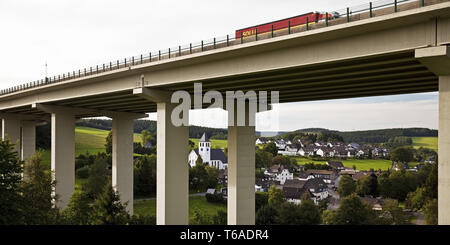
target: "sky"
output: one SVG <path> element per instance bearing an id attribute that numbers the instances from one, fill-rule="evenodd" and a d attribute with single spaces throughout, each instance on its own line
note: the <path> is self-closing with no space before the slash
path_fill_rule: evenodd
<path id="1" fill-rule="evenodd" d="M 227 1 L 199 0 L 182 1 L 166 0 L 139 1 L 135 0 L 120 1 L 114 0 L 60 0 L 56 1 L 42 0 L 25 1 L 21 0 L 0 0 L 0 89 L 44 78 L 46 74 L 52 76 L 115 60 L 177 46 L 234 33 L 234 30 L 313 11 L 333 11 L 363 4 L 368 4 L 369 0 L 352 0 L 348 1 L 330 0 L 302 1 L 298 0 L 231 0 Z M 424 127 L 438 129 L 438 93 L 415 94 L 281 104 L 275 107 L 278 123 L 273 125 L 265 125 L 261 115 L 257 117 L 256 130 L 286 131 L 312 127 L 320 127 L 344 131 L 404 127 Z M 190 124 L 213 127 L 226 127 L 226 113 L 222 110 L 214 109 L 190 112 Z M 150 119 L 156 119 L 156 114 L 151 114 Z"/>

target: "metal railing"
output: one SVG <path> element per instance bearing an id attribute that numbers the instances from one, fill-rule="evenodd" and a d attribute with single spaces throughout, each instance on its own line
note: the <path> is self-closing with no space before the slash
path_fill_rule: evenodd
<path id="1" fill-rule="evenodd" d="M 16 92 L 78 78 L 91 76 L 106 72 L 137 65 L 171 59 L 177 57 L 189 55 L 196 53 L 227 47 L 274 37 L 312 30 L 333 25 L 345 23 L 411 9 L 442 2 L 450 1 L 450 0 L 381 0 L 365 4 L 325 13 L 326 18 L 316 23 L 312 23 L 307 20 L 307 24 L 292 27 L 290 22 L 285 26 L 276 28 L 272 25 L 270 32 L 260 33 L 256 31 L 255 35 L 236 38 L 234 34 L 210 39 L 157 51 L 130 57 L 76 70 L 70 72 L 49 77 L 8 88 L 0 90 L 0 95 L 10 94 Z M 329 13 L 333 16 L 329 19 Z"/>

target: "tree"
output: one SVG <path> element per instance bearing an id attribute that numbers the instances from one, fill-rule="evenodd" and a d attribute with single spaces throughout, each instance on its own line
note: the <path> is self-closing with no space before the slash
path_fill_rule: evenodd
<path id="1" fill-rule="evenodd" d="M 202 160 L 200 156 L 197 159 L 196 164 L 194 167 L 189 169 L 189 177 L 190 189 L 198 192 L 207 190 L 206 189 L 208 184 L 208 175 L 206 171 L 206 167 Z"/>
<path id="2" fill-rule="evenodd" d="M 96 198 L 104 192 L 104 186 L 109 182 L 109 174 L 107 168 L 107 160 L 99 155 L 98 155 L 91 168 L 89 176 L 87 180 L 87 181 L 83 187 L 84 189 L 87 193 L 90 198 L 94 199 Z"/>
<path id="3" fill-rule="evenodd" d="M 272 154 L 272 156 L 276 156 L 278 153 L 278 149 L 275 143 L 271 142 L 264 145 L 263 150 Z"/>
<path id="4" fill-rule="evenodd" d="M 145 155 L 139 158 L 136 162 L 134 169 L 134 194 L 137 196 L 149 196 L 156 193 L 156 155 L 152 154 L 151 156 Z"/>
<path id="5" fill-rule="evenodd" d="M 423 208 L 424 206 L 428 201 L 428 199 L 426 195 L 426 191 L 425 187 L 418 187 L 414 192 L 410 192 L 407 194 L 406 203 L 407 207 L 408 207 L 415 210 L 419 210 Z"/>
<path id="6" fill-rule="evenodd" d="M 217 184 L 218 186 L 219 169 L 215 167 L 212 167 L 208 165 L 205 168 L 207 178 L 206 181 L 206 187 L 209 188 L 216 188 Z"/>
<path id="7" fill-rule="evenodd" d="M 432 199 L 425 205 L 424 209 L 425 223 L 428 225 L 438 225 L 438 200 L 436 199 Z"/>
<path id="8" fill-rule="evenodd" d="M 200 210 L 196 208 L 194 211 L 194 214 L 192 220 L 190 220 L 189 224 L 192 225 L 209 225 L 213 224 L 212 217 L 206 213 L 205 212 L 201 212 Z"/>
<path id="9" fill-rule="evenodd" d="M 285 225 L 313 225 L 320 224 L 321 220 L 321 216 L 319 208 L 317 207 L 311 199 L 304 199 L 299 205 L 292 203 L 286 202 L 281 205 L 279 211 L 279 215 L 277 223 Z"/>
<path id="10" fill-rule="evenodd" d="M 438 164 L 436 163 L 432 165 L 431 168 L 430 172 L 426 180 L 425 185 L 426 193 L 427 197 L 431 199 L 434 198 L 438 198 Z"/>
<path id="11" fill-rule="evenodd" d="M 324 223 L 334 225 L 370 225 L 375 223 L 375 214 L 370 205 L 362 201 L 356 193 L 354 193 L 341 200 L 340 207 L 335 211 L 325 212 L 324 219 Z"/>
<path id="12" fill-rule="evenodd" d="M 133 215 L 130 220 L 129 223 L 129 225 L 156 225 L 156 216 L 152 215 Z"/>
<path id="13" fill-rule="evenodd" d="M 59 199 L 58 195 L 52 195 L 52 190 L 54 190 L 56 186 L 56 181 L 52 180 L 51 173 L 45 170 L 45 167 L 41 165 L 42 153 L 41 151 L 37 151 L 32 157 L 26 161 L 24 175 L 26 176 L 23 187 L 23 196 L 25 200 L 26 210 L 27 212 L 25 216 L 27 224 L 38 224 L 43 225 L 56 224 L 60 221 L 59 210 L 57 207 Z"/>
<path id="14" fill-rule="evenodd" d="M 373 157 L 372 151 L 370 148 L 368 151 L 368 159 L 372 159 Z"/>
<path id="15" fill-rule="evenodd" d="M 391 160 L 394 161 L 398 162 L 407 163 L 413 160 L 413 155 L 411 147 L 406 146 L 402 146 L 394 149 L 391 153 Z"/>
<path id="16" fill-rule="evenodd" d="M 260 149 L 256 149 L 255 154 L 255 167 L 258 168 L 267 168 L 271 166 L 272 162 L 272 155 L 271 153 Z"/>
<path id="17" fill-rule="evenodd" d="M 191 152 L 194 148 L 195 150 L 195 143 L 193 141 L 189 140 L 188 143 L 189 148 L 189 152 Z"/>
<path id="18" fill-rule="evenodd" d="M 220 209 L 217 212 L 217 214 L 213 216 L 212 223 L 215 225 L 227 225 L 227 212 Z"/>
<path id="19" fill-rule="evenodd" d="M 63 212 L 63 215 L 69 225 L 89 225 L 91 222 L 92 210 L 90 205 L 92 201 L 86 193 L 82 191 L 77 191 L 71 196 L 69 203 L 66 208 Z"/>
<path id="20" fill-rule="evenodd" d="M 353 180 L 350 176 L 346 175 L 343 175 L 340 180 L 338 186 L 337 192 L 338 192 L 341 198 L 345 197 L 355 192 L 356 190 L 356 186 Z"/>
<path id="21" fill-rule="evenodd" d="M 280 155 L 278 155 L 272 158 L 272 164 L 275 165 L 282 165 L 287 168 L 292 169 L 296 168 L 298 166 L 296 160 L 292 158 L 290 158 L 286 156 Z"/>
<path id="22" fill-rule="evenodd" d="M 0 225 L 24 224 L 23 216 L 24 202 L 20 188 L 22 183 L 20 174 L 23 172 L 22 163 L 19 159 L 17 153 L 14 149 L 14 145 L 10 143 L 9 139 L 4 140 L 0 139 L 0 211 Z"/>
<path id="23" fill-rule="evenodd" d="M 370 176 L 364 176 L 362 177 L 356 181 L 356 193 L 361 196 L 363 196 L 371 194 L 371 190 L 372 180 Z"/>
<path id="24" fill-rule="evenodd" d="M 153 137 L 150 132 L 151 131 L 146 130 L 142 130 L 141 132 L 142 142 L 144 146 L 147 142 L 149 142 L 153 145 L 154 142 L 151 141 L 153 141 Z"/>
<path id="25" fill-rule="evenodd" d="M 105 149 L 106 147 L 106 152 L 107 154 L 111 154 L 112 152 L 112 132 L 113 134 L 112 129 L 108 134 L 106 138 Z"/>
<path id="26" fill-rule="evenodd" d="M 256 225 L 272 225 L 276 224 L 277 213 L 275 209 L 268 205 L 264 205 L 258 209 L 256 213 L 255 222 Z"/>
<path id="27" fill-rule="evenodd" d="M 127 203 L 123 204 L 120 202 L 120 198 L 119 194 L 115 191 L 110 183 L 103 186 L 103 192 L 98 197 L 95 201 L 92 207 L 93 211 L 93 220 L 92 224 L 97 225 L 125 225 L 129 220 L 129 215 L 126 209 Z"/>
<path id="28" fill-rule="evenodd" d="M 275 209 L 278 209 L 285 201 L 284 196 L 282 190 L 277 188 L 273 185 L 272 185 L 269 190 L 269 194 L 268 201 L 269 206 Z"/>
<path id="29" fill-rule="evenodd" d="M 382 204 L 382 209 L 383 217 L 387 217 L 387 224 L 398 225 L 408 225 L 409 223 L 408 216 L 407 218 L 403 211 L 398 205 L 398 201 L 397 200 L 389 199 L 385 199 L 383 206 Z"/>
<path id="30" fill-rule="evenodd" d="M 255 210 L 257 211 L 262 207 L 268 205 L 268 197 L 269 197 L 267 192 L 256 192 L 255 195 Z"/>
<path id="31" fill-rule="evenodd" d="M 416 173 L 403 171 L 392 171 L 387 173 L 381 174 L 378 178 L 378 188 L 380 193 L 383 197 L 396 199 L 402 202 L 406 198 L 408 193 L 416 190 L 419 185 Z"/>

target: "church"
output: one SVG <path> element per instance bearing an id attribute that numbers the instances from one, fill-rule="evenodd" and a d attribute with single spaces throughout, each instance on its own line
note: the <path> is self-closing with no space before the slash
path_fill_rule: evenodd
<path id="1" fill-rule="evenodd" d="M 205 132 L 199 141 L 198 149 L 195 149 L 191 151 L 188 158 L 189 164 L 192 167 L 194 167 L 199 156 L 201 156 L 203 163 L 207 163 L 210 166 L 220 169 L 218 170 L 227 169 L 228 162 L 227 164 L 227 158 L 222 149 L 211 149 L 211 144 Z"/>

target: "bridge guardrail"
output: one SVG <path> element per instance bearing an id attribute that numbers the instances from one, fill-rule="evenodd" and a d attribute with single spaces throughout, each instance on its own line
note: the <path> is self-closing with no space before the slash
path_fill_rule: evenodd
<path id="1" fill-rule="evenodd" d="M 235 38 L 234 34 L 219 37 L 179 46 L 138 55 L 93 66 L 76 70 L 70 72 L 48 77 L 31 82 L 0 90 L 0 96 L 9 94 L 28 89 L 56 83 L 72 79 L 91 76 L 101 73 L 124 68 L 131 66 L 154 62 L 211 50 L 276 37 L 331 26 L 360 20 L 407 10 L 449 1 L 449 0 L 380 0 L 365 4 L 329 12 L 326 12 L 326 19 L 315 23 L 309 23 L 298 26 L 291 26 L 289 22 L 288 25 L 277 28 L 272 27 L 271 32 L 261 33 L 246 37 Z M 337 14 L 332 18 L 328 19 L 328 13 Z"/>

